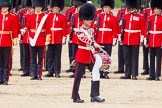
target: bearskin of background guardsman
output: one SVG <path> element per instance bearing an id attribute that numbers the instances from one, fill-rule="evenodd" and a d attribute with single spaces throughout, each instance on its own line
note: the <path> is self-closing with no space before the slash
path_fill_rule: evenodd
<path id="1" fill-rule="evenodd" d="M 162 13 L 161 15 L 162 9 L 162 1 L 160 0 L 151 0 L 151 7 L 154 11 L 154 15 L 150 16 L 150 19 L 148 19 L 147 27 L 149 28 L 150 25 L 150 30 L 147 31 L 148 35 L 147 36 L 147 41 L 149 41 L 144 43 L 149 47 L 150 55 L 150 66 L 149 77 L 145 79 L 148 80 L 154 80 L 158 81 L 160 80 L 159 78 L 161 75 L 161 64 L 162 54 L 161 50 L 162 46 Z"/>
<path id="2" fill-rule="evenodd" d="M 9 68 L 11 52 L 12 45 L 17 45 L 18 41 L 18 37 L 17 39 L 18 33 L 18 21 L 17 16 L 16 16 L 13 14 L 9 13 L 10 6 L 11 6 L 8 0 L 1 0 L 0 3 L 1 12 L 0 15 L 0 84 L 8 85 L 9 76 L 10 72 L 10 66 Z"/>
<path id="3" fill-rule="evenodd" d="M 119 39 L 123 45 L 124 54 L 125 64 L 125 75 L 120 77 L 122 79 L 131 79 L 131 74 L 132 76 L 132 80 L 137 80 L 138 72 L 138 68 L 139 50 L 139 46 L 141 46 L 143 42 L 145 31 L 145 24 L 144 17 L 141 15 L 137 13 L 138 5 L 138 0 L 126 0 L 126 6 L 128 10 L 128 13 L 123 16 L 122 23 L 124 23 L 124 28 L 122 29 L 124 32 L 124 34 L 119 37 Z"/>
<path id="4" fill-rule="evenodd" d="M 101 65 L 100 64 L 102 61 L 99 60 L 99 54 L 98 56 L 93 53 L 93 51 L 91 51 L 90 47 L 94 47 L 97 51 L 98 49 L 99 51 L 100 45 L 95 42 L 94 37 L 94 31 L 91 27 L 91 25 L 94 19 L 95 19 L 96 9 L 94 5 L 90 3 L 85 3 L 87 4 L 82 5 L 79 11 L 79 19 L 84 22 L 83 23 L 82 25 L 76 32 L 78 39 L 78 49 L 76 54 L 75 59 L 77 63 L 77 67 L 74 80 L 72 96 L 73 102 L 78 103 L 84 103 L 84 100 L 81 99 L 79 93 L 79 88 L 81 80 L 81 78 L 85 71 L 85 66 L 89 67 L 90 71 L 92 71 L 91 91 L 90 98 L 91 96 L 91 102 L 103 102 L 106 100 L 99 97 L 100 93 L 99 91 L 100 85 L 100 76 L 99 69 Z M 95 58 L 95 62 L 94 64 L 90 61 L 94 61 Z"/>
<path id="5" fill-rule="evenodd" d="M 43 22 L 42 21 L 43 18 L 46 19 L 45 15 L 42 11 L 44 4 L 44 0 L 33 0 L 32 3 L 32 7 L 36 8 L 35 9 L 35 13 L 30 15 L 27 20 L 26 23 L 25 28 L 22 30 L 21 31 L 22 34 L 26 33 L 28 30 L 29 34 L 30 37 L 29 38 L 31 49 L 31 67 L 30 65 L 31 69 L 31 76 L 32 76 L 31 80 L 38 79 L 38 80 L 42 80 L 41 75 L 42 77 L 42 60 L 44 52 L 45 41 L 46 35 L 45 36 L 45 31 L 46 27 L 45 29 L 46 22 L 45 21 Z M 40 31 L 38 31 L 38 29 L 40 25 L 41 21 L 43 23 L 44 23 L 41 28 L 40 26 Z M 36 35 L 38 33 L 37 37 Z M 35 38 L 36 36 L 37 38 Z"/>
<path id="6" fill-rule="evenodd" d="M 55 75 L 55 77 L 58 78 L 60 77 L 61 65 L 61 56 L 62 48 L 62 44 L 65 44 L 67 32 L 67 22 L 66 17 L 62 14 L 60 12 L 64 7 L 64 0 L 51 0 L 50 4 L 53 10 L 53 12 L 49 14 L 48 19 L 47 17 L 46 28 L 47 26 L 46 33 L 47 33 L 46 42 L 49 42 L 48 49 L 48 74 L 45 76 L 50 77 L 52 77 L 54 73 Z"/>
<path id="7" fill-rule="evenodd" d="M 116 74 L 120 73 L 124 73 L 124 58 L 123 47 L 119 42 L 118 44 L 118 69 L 115 71 L 113 72 Z M 118 10 L 117 14 L 118 28 L 118 36 L 122 35 L 121 34 L 122 24 L 122 18 L 127 12 L 128 11 L 126 7 L 125 6 L 125 0 L 121 0 L 121 2 L 124 4 L 120 7 L 122 8 Z"/>

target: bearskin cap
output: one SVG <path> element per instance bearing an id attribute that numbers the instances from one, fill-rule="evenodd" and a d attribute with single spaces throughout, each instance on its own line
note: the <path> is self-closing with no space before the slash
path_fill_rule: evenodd
<path id="1" fill-rule="evenodd" d="M 103 8 L 105 6 L 110 6 L 112 10 L 114 8 L 115 4 L 114 0 L 101 0 L 101 8 Z"/>
<path id="2" fill-rule="evenodd" d="M 75 0 L 75 6 L 80 6 L 88 2 L 86 1 L 88 0 Z"/>
<path id="3" fill-rule="evenodd" d="M 50 0 L 50 6 L 53 7 L 57 6 L 58 7 L 62 10 L 64 9 L 65 1 L 63 0 Z"/>
<path id="4" fill-rule="evenodd" d="M 84 3 L 86 4 L 82 5 L 79 11 L 79 19 L 82 20 L 93 20 L 96 16 L 96 9 L 95 5 L 94 5 L 90 3 Z"/>
<path id="5" fill-rule="evenodd" d="M 134 8 L 138 9 L 139 7 L 139 3 L 140 5 L 139 0 L 125 0 L 126 4 L 126 8 L 130 9 L 128 8 Z"/>
<path id="6" fill-rule="evenodd" d="M 36 6 L 44 7 L 45 0 L 32 0 L 32 7 L 38 7 Z"/>
<path id="7" fill-rule="evenodd" d="M 152 9 L 157 8 L 162 9 L 162 0 L 151 0 L 151 7 Z"/>

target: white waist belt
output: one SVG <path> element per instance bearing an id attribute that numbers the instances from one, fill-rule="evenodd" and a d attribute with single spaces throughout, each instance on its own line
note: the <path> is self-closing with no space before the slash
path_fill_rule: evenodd
<path id="1" fill-rule="evenodd" d="M 162 34 L 162 31 L 149 31 L 149 33 L 154 34 Z"/>
<path id="2" fill-rule="evenodd" d="M 51 31 L 54 31 L 63 30 L 63 28 L 51 28 Z"/>
<path id="3" fill-rule="evenodd" d="M 99 31 L 112 31 L 112 29 L 108 28 L 99 28 Z"/>
<path id="4" fill-rule="evenodd" d="M 90 47 L 80 46 L 78 46 L 78 48 L 86 50 L 90 50 Z"/>
<path id="5" fill-rule="evenodd" d="M 140 30 L 132 30 L 124 29 L 125 32 L 133 33 L 137 33 L 142 31 Z"/>

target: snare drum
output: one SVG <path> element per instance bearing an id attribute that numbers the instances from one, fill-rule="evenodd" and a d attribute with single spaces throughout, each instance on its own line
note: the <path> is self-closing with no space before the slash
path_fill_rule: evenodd
<path id="1" fill-rule="evenodd" d="M 106 53 L 98 53 L 98 56 L 99 54 L 102 60 L 102 65 L 100 69 L 102 71 L 108 70 L 110 68 L 111 62 L 111 57 Z"/>

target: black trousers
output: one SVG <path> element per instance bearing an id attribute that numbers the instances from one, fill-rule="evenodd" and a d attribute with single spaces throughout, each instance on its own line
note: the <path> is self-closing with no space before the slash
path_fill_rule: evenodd
<path id="1" fill-rule="evenodd" d="M 30 73 L 30 65 L 31 59 L 30 48 L 29 44 L 22 44 L 23 48 L 23 73 Z"/>
<path id="2" fill-rule="evenodd" d="M 148 59 L 149 55 L 148 57 L 149 52 L 149 48 L 146 48 L 144 45 L 143 47 L 143 70 L 147 72 L 149 72 L 149 62 L 148 64 L 149 61 Z"/>
<path id="3" fill-rule="evenodd" d="M 31 51 L 31 60 L 32 58 L 31 63 L 31 68 L 30 66 L 31 70 L 31 74 L 32 72 L 31 76 L 34 77 L 32 76 L 37 77 L 35 76 L 40 75 L 41 77 L 42 73 L 42 62 L 44 51 L 44 46 L 33 46 L 35 47 L 30 47 Z"/>
<path id="4" fill-rule="evenodd" d="M 161 50 L 162 51 L 160 47 L 154 48 L 149 47 L 151 48 L 149 48 L 150 52 L 150 70 L 149 75 L 153 77 L 160 77 L 161 75 L 161 66 L 162 54 Z M 155 68 L 155 64 L 156 66 L 156 71 Z M 155 62 L 156 60 L 156 64 Z"/>
<path id="5" fill-rule="evenodd" d="M 111 57 L 112 49 L 112 44 L 101 44 L 100 45 L 105 47 L 103 48 Z"/>
<path id="6" fill-rule="evenodd" d="M 75 60 L 75 56 L 78 48 L 78 45 L 76 44 L 72 44 L 72 60 Z"/>
<path id="7" fill-rule="evenodd" d="M 23 68 L 23 44 L 21 43 L 19 44 L 20 48 L 20 68 Z"/>
<path id="8" fill-rule="evenodd" d="M 9 73 L 10 69 L 10 63 L 11 51 L 11 47 L 0 47 L 0 82 L 3 82 L 3 80 L 8 80 L 10 72 Z"/>
<path id="9" fill-rule="evenodd" d="M 132 75 L 134 77 L 138 76 L 138 66 L 139 52 L 139 45 L 133 45 L 135 46 L 131 45 L 132 46 L 127 45 L 123 45 L 124 56 L 125 62 L 125 76 L 131 76 Z"/>
<path id="10" fill-rule="evenodd" d="M 85 67 L 87 66 L 90 71 L 92 71 L 93 65 L 94 64 L 89 64 L 77 63 L 77 69 L 75 73 L 75 75 L 73 87 L 72 95 L 72 99 L 80 99 L 79 92 L 78 93 L 79 89 L 82 76 L 85 72 Z"/>
<path id="11" fill-rule="evenodd" d="M 74 59 L 73 60 L 72 49 L 72 43 L 68 43 L 68 48 L 69 54 L 68 52 L 69 56 L 68 54 L 69 58 L 69 63 L 71 64 Z"/>
<path id="12" fill-rule="evenodd" d="M 118 42 L 118 71 L 123 72 L 124 72 L 124 58 L 123 45 L 120 45 Z"/>
<path id="13" fill-rule="evenodd" d="M 49 44 L 48 47 L 48 71 L 49 73 L 53 73 L 60 74 L 61 68 L 61 60 L 62 46 L 61 44 Z"/>

